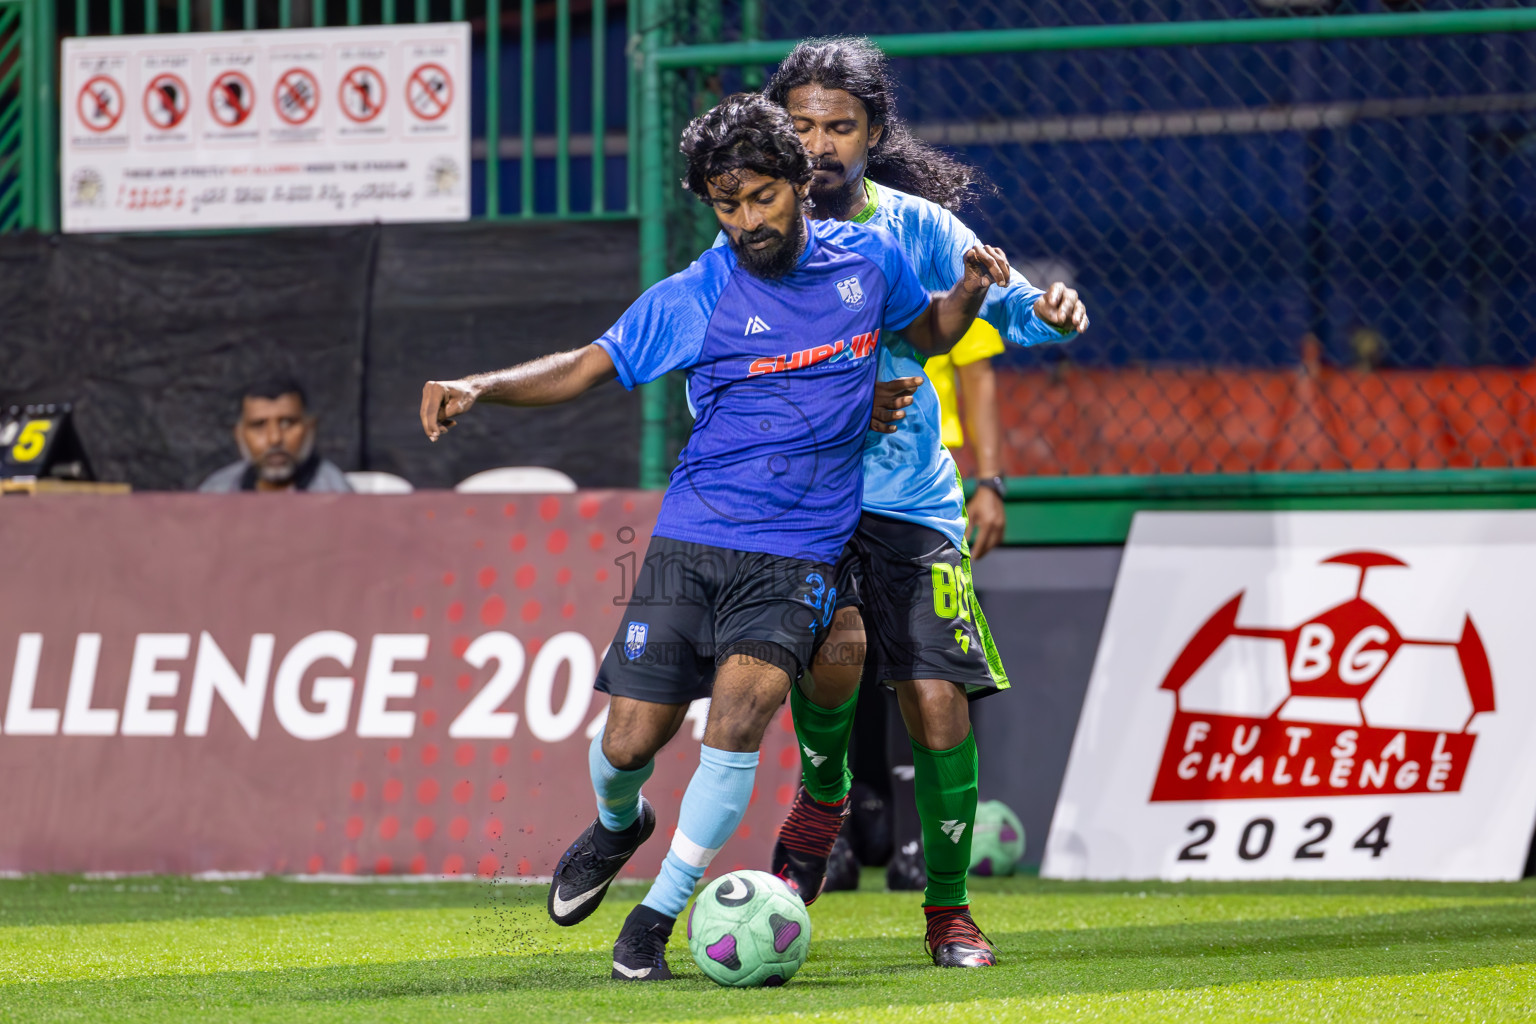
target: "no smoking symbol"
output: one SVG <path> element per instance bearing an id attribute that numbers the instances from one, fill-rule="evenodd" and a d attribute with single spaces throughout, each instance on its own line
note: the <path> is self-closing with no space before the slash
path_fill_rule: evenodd
<path id="1" fill-rule="evenodd" d="M 190 107 L 189 93 L 185 84 L 177 75 L 167 73 L 156 76 L 145 90 L 143 101 L 146 119 L 157 129 L 166 131 L 176 128 L 184 119 Z"/>
<path id="2" fill-rule="evenodd" d="M 358 65 L 346 72 L 341 83 L 341 104 L 343 112 L 350 120 L 359 123 L 371 122 L 383 110 L 386 94 L 383 78 L 374 68 L 364 65 Z"/>
<path id="3" fill-rule="evenodd" d="M 209 98 L 210 109 L 215 120 L 228 129 L 237 127 L 249 117 L 254 107 L 255 94 L 249 79 L 242 72 L 231 70 L 222 73 L 215 79 L 210 89 Z"/>
<path id="4" fill-rule="evenodd" d="M 115 127 L 122 115 L 124 104 L 122 90 L 115 80 L 107 76 L 96 76 L 87 81 L 81 90 L 77 99 L 77 111 L 82 122 L 87 129 L 96 132 L 105 132 Z"/>
<path id="5" fill-rule="evenodd" d="M 453 94 L 452 80 L 447 71 L 437 64 L 428 63 L 417 67 L 409 77 L 407 91 L 408 106 L 416 116 L 425 120 L 435 120 L 443 116 L 451 106 Z"/>
<path id="6" fill-rule="evenodd" d="M 276 110 L 281 119 L 291 125 L 302 125 L 311 119 L 318 108 L 319 96 L 318 80 L 309 72 L 301 68 L 295 68 L 286 72 L 278 79 L 274 99 Z"/>

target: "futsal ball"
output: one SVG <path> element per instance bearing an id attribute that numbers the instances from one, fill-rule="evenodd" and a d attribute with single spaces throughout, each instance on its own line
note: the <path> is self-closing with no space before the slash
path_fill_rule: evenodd
<path id="1" fill-rule="evenodd" d="M 986 801 L 978 804 L 974 825 L 970 872 L 979 875 L 1012 875 L 1025 850 L 1024 830 L 1019 818 L 1001 801 Z"/>
<path id="2" fill-rule="evenodd" d="M 760 871 L 744 870 L 729 873 L 711 882 L 698 896 L 688 916 L 687 933 L 690 951 L 702 972 L 720 985 L 731 987 L 770 987 L 784 984 L 798 971 L 808 955 L 811 928 L 808 912 L 799 897 L 777 876 Z"/>

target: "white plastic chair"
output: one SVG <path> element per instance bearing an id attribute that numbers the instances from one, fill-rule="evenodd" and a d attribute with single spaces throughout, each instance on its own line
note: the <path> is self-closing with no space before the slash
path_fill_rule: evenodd
<path id="1" fill-rule="evenodd" d="M 385 472 L 373 471 L 353 471 L 344 474 L 354 492 L 362 494 L 405 494 L 412 493 L 414 489 L 410 482 L 397 475 Z"/>
<path id="2" fill-rule="evenodd" d="M 577 484 L 565 473 L 549 468 L 531 467 L 504 467 L 483 471 L 472 475 L 456 485 L 455 491 L 461 493 L 571 493 L 577 490 Z"/>

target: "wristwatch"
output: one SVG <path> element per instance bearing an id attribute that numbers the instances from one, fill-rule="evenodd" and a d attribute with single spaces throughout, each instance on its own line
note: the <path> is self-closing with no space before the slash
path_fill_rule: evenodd
<path id="1" fill-rule="evenodd" d="M 977 488 L 985 488 L 993 491 L 1001 498 L 1006 500 L 1007 496 L 1007 489 L 1005 481 L 1002 476 L 994 476 L 990 477 L 977 479 Z"/>

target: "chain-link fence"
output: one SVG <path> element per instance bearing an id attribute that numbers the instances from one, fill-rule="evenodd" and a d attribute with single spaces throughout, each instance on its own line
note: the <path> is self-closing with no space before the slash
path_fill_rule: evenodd
<path id="1" fill-rule="evenodd" d="M 1226 44 L 1140 46 L 1121 41 L 1096 49 L 896 59 L 901 114 L 921 137 L 949 148 L 981 168 L 998 188 L 962 216 L 1038 284 L 1063 279 L 1082 291 L 1094 319 L 1092 331 L 1070 345 L 1012 352 L 999 360 L 1010 475 L 1190 473 L 1536 465 L 1536 32 L 1468 32 L 1463 29 L 1409 36 Z M 798 2 L 764 6 L 762 26 L 751 26 L 752 11 L 696 5 L 672 12 L 675 42 L 714 41 L 744 35 L 777 40 L 849 31 L 873 34 L 1308 16 L 1397 18 L 1424 11 L 1476 11 L 1517 5 L 1227 0 L 1151 4 L 1125 0 L 888 4 L 865 0 L 826 6 Z M 692 68 L 669 79 L 673 125 L 753 78 L 751 69 Z M 668 251 L 675 267 L 695 255 L 714 234 L 707 212 L 675 192 Z"/>

